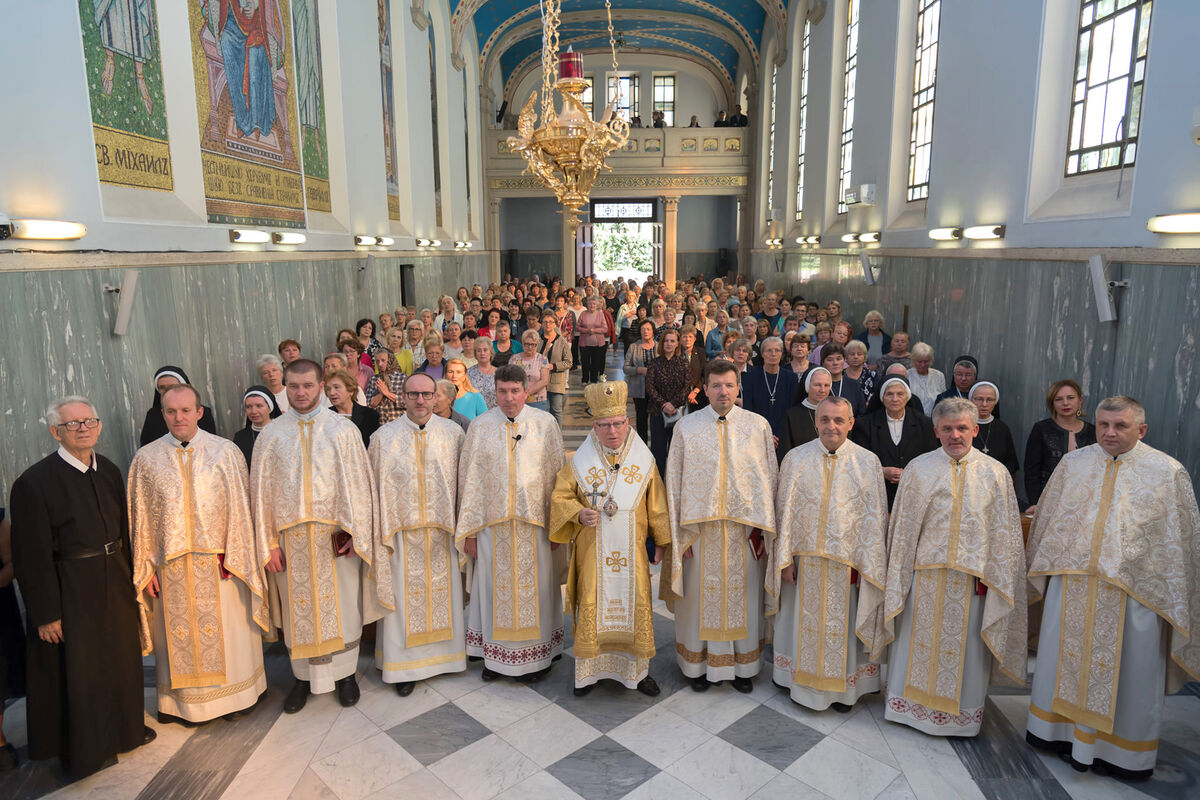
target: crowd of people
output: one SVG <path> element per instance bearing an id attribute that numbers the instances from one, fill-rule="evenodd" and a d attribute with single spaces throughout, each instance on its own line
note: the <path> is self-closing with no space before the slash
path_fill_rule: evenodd
<path id="1" fill-rule="evenodd" d="M 73 774 L 89 774 L 155 737 L 142 720 L 141 655 L 155 653 L 159 720 L 192 724 L 249 713 L 266 687 L 261 641 L 277 633 L 286 644 L 294 677 L 283 710 L 297 714 L 312 693 L 334 692 L 344 706 L 359 700 L 356 672 L 364 626 L 377 622 L 375 668 L 405 697 L 417 682 L 482 661 L 482 680 L 540 681 L 563 653 L 564 613 L 574 618 L 574 693 L 585 696 L 602 679 L 655 697 L 650 567 L 661 563 L 660 592 L 675 615 L 676 664 L 695 692 L 724 681 L 749 693 L 772 640 L 769 676 L 803 707 L 846 712 L 865 694 L 884 691 L 886 718 L 936 736 L 978 734 L 991 678 L 1025 683 L 1030 602 L 1045 599 L 1026 738 L 1074 762 L 1140 778 L 1154 769 L 1163 692 L 1200 677 L 1200 522 L 1190 479 L 1179 462 L 1141 442 L 1147 428 L 1143 408 L 1129 397 L 1108 397 L 1087 421 L 1080 384 L 1064 377 L 1046 391 L 1047 414 L 1026 437 L 1023 481 L 1013 432 L 1000 418 L 1000 390 L 970 354 L 948 360 L 950 379 L 932 366 L 935 352 L 871 311 L 854 327 L 836 300 L 822 304 L 741 281 L 602 283 L 586 277 L 577 287 L 533 280 L 464 288 L 424 309 L 402 307 L 338 332 L 316 361 L 292 338 L 255 361 L 259 381 L 244 391 L 245 426 L 230 441 L 215 435 L 212 410 L 178 365 L 161 367 L 128 479 L 96 450 L 102 414 L 86 397 L 64 397 L 46 412 L 57 451 L 27 470 L 12 487 L 12 557 L 0 526 L 0 581 L 18 580 L 25 603 L 30 758 L 59 757 Z M 569 458 L 561 434 L 568 376 L 579 372 L 592 432 Z M 625 381 L 604 380 L 609 347 L 620 353 Z M 0 662 L 16 663 L 7 639 Z"/>

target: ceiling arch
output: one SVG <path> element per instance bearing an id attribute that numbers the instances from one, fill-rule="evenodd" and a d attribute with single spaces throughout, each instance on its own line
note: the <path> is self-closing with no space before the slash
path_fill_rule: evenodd
<path id="1" fill-rule="evenodd" d="M 701 57 L 706 62 L 719 61 L 718 73 L 734 76 L 741 71 L 757 77 L 760 59 L 759 45 L 768 24 L 779 34 L 787 29 L 787 0 L 612 0 L 614 29 L 628 48 L 641 47 Z M 541 51 L 541 22 L 538 0 L 452 0 L 451 30 L 454 56 L 461 58 L 463 39 L 473 31 L 479 53 L 481 79 L 487 86 L 499 67 L 502 84 L 507 87 L 515 69 L 526 61 L 532 46 Z M 596 32 L 590 28 L 568 27 L 567 22 L 606 22 L 604 0 L 564 0 L 562 8 L 562 39 L 581 37 L 576 49 L 594 46 L 585 35 Z M 603 26 L 603 45 L 607 47 L 607 26 Z M 717 52 L 699 53 L 711 44 Z"/>
<path id="2" fill-rule="evenodd" d="M 713 55 L 725 55 L 727 60 L 722 61 L 728 73 L 736 74 L 738 63 L 752 65 L 751 70 L 757 72 L 759 53 L 752 40 L 738 35 L 730 28 L 708 17 L 669 11 L 654 11 L 648 16 L 643 12 L 628 10 L 613 10 L 614 26 L 622 22 L 650 19 L 659 24 L 653 31 L 636 29 L 628 34 L 620 33 L 628 49 L 630 40 L 639 36 L 654 39 L 651 33 L 669 37 L 672 45 L 686 52 L 695 52 L 694 47 L 706 45 L 710 37 L 715 37 L 732 49 L 734 58 L 728 59 L 729 53 Z M 522 61 L 532 49 L 540 53 L 542 32 L 540 19 L 528 19 L 512 27 L 497 39 L 490 39 L 486 50 L 480 53 L 481 75 L 485 84 L 489 84 L 496 64 L 513 63 L 513 54 Z M 563 13 L 561 28 L 563 36 L 579 36 L 592 32 L 603 36 L 604 44 L 608 45 L 606 18 L 604 10 Z"/>

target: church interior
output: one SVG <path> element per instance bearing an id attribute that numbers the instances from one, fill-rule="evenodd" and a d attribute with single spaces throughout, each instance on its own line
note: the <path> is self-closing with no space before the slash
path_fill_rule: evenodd
<path id="1" fill-rule="evenodd" d="M 104 419 L 99 451 L 127 472 L 160 364 L 183 364 L 226 438 L 244 425 L 243 391 L 258 380 L 256 359 L 290 337 L 317 360 L 335 346 L 334 332 L 400 307 L 431 308 L 459 288 L 555 278 L 571 288 L 588 277 L 762 283 L 773 292 L 838 303 L 857 332 L 869 310 L 932 347 L 948 377 L 954 353 L 970 353 L 1003 391 L 1004 419 L 1022 436 L 1045 412 L 1045 386 L 1073 375 L 1088 399 L 1130 394 L 1146 408 L 1148 443 L 1200 474 L 1200 62 L 1195 57 L 1200 3 L 1132 0 L 397 0 L 42 0 L 5 3 L 0 52 L 0 298 L 2 500 L 22 471 L 52 450 L 44 410 L 59 396 L 86 395 Z M 153 660 L 145 660 L 147 722 L 158 740 L 79 782 L 41 761 L 0 773 L 0 797 L 290 799 L 394 798 L 920 798 L 1176 799 L 1200 797 L 1200 682 L 1166 697 L 1155 773 L 1141 782 L 1087 772 L 1025 743 L 1030 690 L 993 686 L 977 738 L 932 737 L 885 721 L 881 699 L 868 696 L 848 714 L 805 710 L 762 674 L 748 695 L 724 686 L 693 693 L 675 667 L 674 615 L 655 601 L 657 698 L 605 686 L 584 698 L 572 695 L 569 655 L 541 683 L 481 682 L 478 666 L 418 683 L 412 695 L 398 698 L 363 651 L 356 708 L 319 694 L 300 715 L 280 713 L 290 673 L 282 642 L 266 650 L 267 695 L 247 718 L 189 726 L 156 722 Z M 578 112 L 620 131 L 571 215 L 523 153 L 543 104 L 557 79 L 573 78 Z M 571 373 L 561 428 L 569 451 L 591 430 L 578 373 Z M 6 701 L 3 733 L 19 752 L 25 744 L 24 700 Z M 622 273 L 601 257 L 615 233 L 635 239 Z M 549 19 L 558 52 L 579 54 L 567 67 L 543 59 Z M 234 5 L 258 26 L 229 36 L 222 22 Z M 609 380 L 624 379 L 619 347 L 604 364 Z"/>

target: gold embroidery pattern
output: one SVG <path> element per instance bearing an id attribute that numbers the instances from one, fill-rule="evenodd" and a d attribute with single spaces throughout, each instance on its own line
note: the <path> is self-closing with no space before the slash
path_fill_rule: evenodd
<path id="1" fill-rule="evenodd" d="M 218 558 L 214 555 L 197 555 L 187 553 L 170 561 L 160 573 L 161 595 L 172 689 L 210 686 L 225 683 L 226 671 L 219 587 Z"/>
<path id="2" fill-rule="evenodd" d="M 332 536 L 337 531 L 333 526 L 310 523 L 305 523 L 288 529 L 282 533 L 287 564 L 286 575 L 291 628 L 289 639 L 290 657 L 294 659 L 306 659 L 325 655 L 344 648 L 337 595 L 338 581 L 334 560 L 334 548 Z"/>
<path id="3" fill-rule="evenodd" d="M 698 652 L 689 649 L 680 642 L 676 641 L 676 652 L 688 663 L 698 664 L 703 663 L 714 668 L 719 668 L 756 663 L 761 657 L 763 646 L 766 640 L 760 640 L 758 647 L 751 651 L 744 653 L 737 652 L 730 654 L 709 655 L 707 649 Z"/>
<path id="4" fill-rule="evenodd" d="M 540 638 L 537 535 L 541 529 L 512 519 L 506 524 L 493 526 L 491 530 L 493 549 L 493 639 L 502 642 L 521 642 Z"/>
<path id="5" fill-rule="evenodd" d="M 747 574 L 746 553 L 748 546 L 743 536 L 746 532 L 743 527 L 721 522 L 701 524 L 702 534 L 699 544 L 701 556 L 701 617 L 700 638 L 707 641 L 736 641 L 748 637 L 747 611 L 746 606 Z"/>
<path id="6" fill-rule="evenodd" d="M 1200 680 L 1200 582 L 1193 577 L 1200 573 L 1200 514 L 1190 478 L 1181 463 L 1140 441 L 1133 449 L 1112 460 L 1097 444 L 1067 454 L 1054 472 L 1041 497 L 1029 540 L 1029 576 L 1035 598 L 1043 595 L 1049 575 L 1094 575 L 1162 617 L 1170 625 L 1166 692 L 1175 692 L 1188 680 Z"/>
<path id="7" fill-rule="evenodd" d="M 406 573 L 405 588 L 405 645 L 411 647 L 447 640 L 452 637 L 452 602 L 451 563 L 449 535 L 445 531 L 426 528 L 403 533 Z"/>
<path id="8" fill-rule="evenodd" d="M 970 600 L 974 582 L 973 577 L 954 570 L 938 569 L 923 569 L 916 572 L 912 631 L 906 680 L 903 695 L 908 700 L 951 715 L 958 715 L 966 642 Z"/>
<path id="9" fill-rule="evenodd" d="M 627 559 L 620 555 L 620 551 L 612 551 L 610 555 L 606 558 L 606 566 L 610 567 L 612 572 L 621 572 L 623 567 L 629 566 L 628 565 Z"/>
<path id="10" fill-rule="evenodd" d="M 1126 603 L 1124 592 L 1093 576 L 1063 575 L 1062 580 L 1062 603 L 1060 627 L 1059 657 L 1052 711 L 1068 716 L 1076 722 L 1110 734 L 1113 730 Z"/>
<path id="11" fill-rule="evenodd" d="M 626 484 L 630 484 L 643 481 L 643 476 L 640 472 L 640 467 L 637 465 L 630 465 L 623 469 L 621 474 L 624 476 L 624 480 Z"/>
<path id="12" fill-rule="evenodd" d="M 253 687 L 265 676 L 265 666 L 259 666 L 253 675 L 246 680 L 207 691 L 196 689 L 169 689 L 159 686 L 159 693 L 175 697 L 179 702 L 192 705 L 206 703 L 235 695 Z"/>
<path id="13" fill-rule="evenodd" d="M 820 691 L 844 692 L 847 688 L 846 666 L 849 631 L 850 571 L 848 567 L 817 557 L 800 557 L 796 588 L 801 594 L 802 600 L 798 622 L 797 657 L 793 678 L 796 683 Z"/>
<path id="14" fill-rule="evenodd" d="M 616 678 L 627 683 L 637 681 L 649 673 L 649 659 L 618 653 L 603 653 L 593 657 L 583 658 L 575 657 L 575 684 L 580 685 L 599 676 Z"/>

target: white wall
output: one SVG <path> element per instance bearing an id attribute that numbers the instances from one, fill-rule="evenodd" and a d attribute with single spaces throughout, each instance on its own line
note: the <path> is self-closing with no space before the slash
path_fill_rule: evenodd
<path id="1" fill-rule="evenodd" d="M 784 230 L 795 234 L 884 230 L 884 247 L 931 247 L 928 228 L 990 223 L 1007 223 L 1006 239 L 994 247 L 1200 247 L 1200 236 L 1158 236 L 1145 230 L 1146 219 L 1156 214 L 1200 210 L 1200 149 L 1190 139 L 1200 67 L 1194 53 L 1194 32 L 1200 28 L 1200 3 L 1154 3 L 1137 166 L 1125 174 L 1125 189 L 1133 194 L 1125 209 L 1090 211 L 1091 205 L 1080 201 L 1069 214 L 1039 212 L 1040 202 L 1030 197 L 1030 185 L 1045 172 L 1033 157 L 1035 125 L 1046 123 L 1038 114 L 1042 69 L 1059 69 L 1064 48 L 1074 59 L 1074 39 L 1044 42 L 1043 22 L 1078 6 L 1073 0 L 1010 0 L 1004 3 L 942 2 L 930 199 L 924 209 L 889 194 L 889 182 L 901 190 L 906 184 L 893 171 L 907 169 L 907 160 L 893 158 L 893 143 L 900 139 L 907 154 L 909 94 L 911 90 L 912 0 L 862 0 L 852 183 L 876 183 L 876 205 L 852 208 L 848 217 L 835 215 L 846 0 L 829 0 L 825 16 L 812 28 L 804 223 L 794 225 L 795 136 L 793 99 L 798 101 L 802 19 L 789 19 L 788 65 L 780 69 L 775 191 L 788 199 Z M 765 98 L 770 66 L 763 66 L 756 123 L 763 126 L 761 151 L 765 160 Z M 765 220 L 765 164 L 755 174 L 756 221 Z M 1055 143 L 1054 169 L 1061 171 L 1066 139 Z M 769 26 L 760 45 L 765 58 L 773 35 Z M 956 251 L 967 245 L 950 242 L 944 249 Z M 1048 101 L 1067 104 L 1066 94 Z M 780 174 L 789 176 L 783 188 L 778 185 Z"/>
<path id="2" fill-rule="evenodd" d="M 718 110 L 728 110 L 725 93 L 714 75 L 696 64 L 680 58 L 642 54 L 633 54 L 619 59 L 619 73 L 637 72 L 640 76 L 640 114 L 644 126 L 650 127 L 653 93 L 653 75 L 676 74 L 676 127 L 687 126 L 691 115 L 696 115 L 701 126 L 711 125 Z M 596 112 L 598 116 L 604 101 L 606 77 L 611 71 L 611 56 L 602 54 L 584 54 L 584 74 L 593 76 L 596 89 Z M 540 67 L 532 71 L 520 80 L 510 102 L 509 113 L 518 114 L 531 93 L 539 87 L 541 79 Z M 492 85 L 497 88 L 497 108 L 502 96 L 502 83 L 498 78 Z"/>
<path id="3" fill-rule="evenodd" d="M 273 249 L 269 246 L 230 246 L 226 228 L 206 222 L 189 24 L 184 2 L 158 2 L 157 7 L 175 192 L 169 193 L 102 186 L 98 183 L 77 1 L 42 0 L 34 3 L 6 3 L 0 45 L 0 74 L 7 76 L 0 137 L 0 215 L 73 220 L 87 224 L 89 234 L 78 242 L 33 244 L 39 250 L 234 251 L 240 249 Z M 448 0 L 427 0 L 437 44 L 444 224 L 434 231 L 429 102 L 428 37 L 412 21 L 407 0 L 391 0 L 395 92 L 402 221 L 389 222 L 386 201 L 377 21 L 375 3 L 325 0 L 319 4 L 333 208 L 332 214 L 309 213 L 309 242 L 290 250 L 353 250 L 351 233 L 394 234 L 399 247 L 411 247 L 416 236 L 442 239 L 448 250 L 456 239 L 479 239 L 484 226 L 473 30 L 468 31 L 464 55 L 469 73 L 467 105 L 473 131 L 471 176 L 474 232 L 467 225 L 462 73 L 450 64 Z"/>

